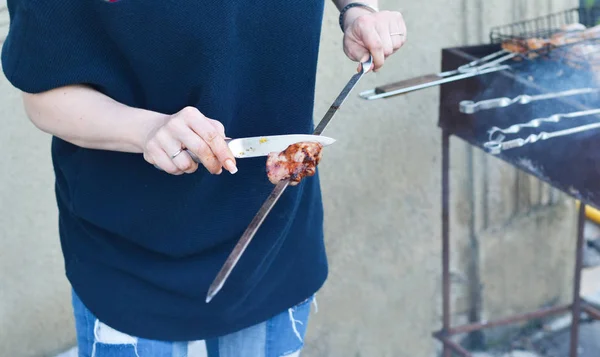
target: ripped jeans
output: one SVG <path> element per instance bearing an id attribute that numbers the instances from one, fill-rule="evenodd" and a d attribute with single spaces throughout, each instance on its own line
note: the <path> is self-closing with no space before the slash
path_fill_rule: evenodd
<path id="1" fill-rule="evenodd" d="M 234 333 L 217 338 L 203 341 L 177 342 L 170 342 L 151 340 L 130 336 L 115 330 L 101 322 L 86 308 L 77 295 L 72 293 L 79 357 L 299 357 L 304 343 L 304 339 L 312 302 L 316 304 L 314 297 L 264 322 Z"/>

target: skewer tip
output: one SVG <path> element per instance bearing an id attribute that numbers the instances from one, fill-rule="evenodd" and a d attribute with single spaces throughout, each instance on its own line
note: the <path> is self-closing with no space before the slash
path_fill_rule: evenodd
<path id="1" fill-rule="evenodd" d="M 208 292 L 206 297 L 205 301 L 207 304 L 210 303 L 210 302 L 218 292 L 217 290 L 212 287 L 211 287 Z"/>
<path id="2" fill-rule="evenodd" d="M 217 278 L 209 288 L 206 298 L 206 303 L 208 303 L 218 294 L 221 289 L 224 283 Z"/>

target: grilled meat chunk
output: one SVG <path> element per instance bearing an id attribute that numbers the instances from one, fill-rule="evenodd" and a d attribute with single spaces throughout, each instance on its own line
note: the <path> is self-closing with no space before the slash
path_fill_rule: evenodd
<path id="1" fill-rule="evenodd" d="M 508 41 L 503 41 L 502 45 L 502 49 L 509 52 L 518 53 L 524 53 L 528 51 L 525 41 L 515 40 L 506 40 Z"/>
<path id="2" fill-rule="evenodd" d="M 528 58 L 532 59 L 537 57 L 536 53 L 531 51 L 535 51 L 546 48 L 550 45 L 549 41 L 537 38 L 532 38 L 524 40 L 517 39 L 507 40 L 502 43 L 502 48 L 506 51 L 515 53 L 526 54 Z"/>
<path id="3" fill-rule="evenodd" d="M 579 43 L 585 43 L 583 41 L 597 39 L 600 37 L 600 25 L 598 25 L 587 29 L 584 25 L 577 23 L 562 26 L 561 31 L 551 35 L 549 38 L 537 38 L 533 37 L 525 39 L 510 39 L 502 42 L 502 47 L 503 49 L 510 52 L 523 54 L 527 52 L 530 57 L 535 57 L 535 54 L 529 53 L 530 51 L 534 51 L 542 49 L 551 50 L 557 47 Z"/>
<path id="4" fill-rule="evenodd" d="M 314 175 L 316 171 L 316 167 L 321 159 L 321 152 L 323 145 L 317 142 L 302 142 L 288 146 L 282 153 L 273 153 L 269 154 L 266 164 L 267 171 L 267 175 L 271 183 L 276 184 L 280 181 L 290 179 L 290 186 L 295 186 L 305 177 Z"/>

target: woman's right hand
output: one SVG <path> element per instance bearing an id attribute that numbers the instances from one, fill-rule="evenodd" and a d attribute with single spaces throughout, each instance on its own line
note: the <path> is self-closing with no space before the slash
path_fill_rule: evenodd
<path id="1" fill-rule="evenodd" d="M 143 152 L 144 159 L 148 162 L 159 167 L 168 173 L 175 175 L 180 175 L 184 173 L 193 173 L 198 169 L 198 165 L 185 150 L 187 149 L 197 156 L 203 166 L 212 174 L 221 174 L 223 167 L 232 174 L 237 173 L 236 161 L 225 140 L 226 139 L 224 127 L 220 122 L 206 117 L 197 109 L 193 107 L 186 107 L 177 113 L 166 117 L 155 125 L 149 130 L 144 143 Z"/>

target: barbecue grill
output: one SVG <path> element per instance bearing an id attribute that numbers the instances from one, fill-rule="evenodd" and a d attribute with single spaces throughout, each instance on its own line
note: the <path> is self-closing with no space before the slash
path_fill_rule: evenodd
<path id="1" fill-rule="evenodd" d="M 549 316 L 570 311 L 572 315 L 570 357 L 576 357 L 581 312 L 585 312 L 594 319 L 600 319 L 600 312 L 582 299 L 579 294 L 581 277 L 583 244 L 583 228 L 586 204 L 600 208 L 600 105 L 600 94 L 594 73 L 595 63 L 600 59 L 593 46 L 600 46 L 598 38 L 591 38 L 579 43 L 558 47 L 546 46 L 514 55 L 502 51 L 502 43 L 509 41 L 525 42 L 532 37 L 546 39 L 560 32 L 564 25 L 580 23 L 588 27 L 595 27 L 600 8 L 575 8 L 567 11 L 491 29 L 489 44 L 442 49 L 442 74 L 430 75 L 384 85 L 360 94 L 365 99 L 388 98 L 436 85 L 440 86 L 439 126 L 442 133 L 442 273 L 443 315 L 442 328 L 432 335 L 443 343 L 443 356 L 449 357 L 453 351 L 462 356 L 472 356 L 467 350 L 452 340 L 452 336 Z M 449 143 L 451 134 L 564 192 L 582 203 L 579 207 L 574 280 L 571 303 L 492 321 L 453 326 L 450 321 L 449 164 L 450 158 Z M 588 46 L 590 52 L 573 51 L 576 46 Z M 489 65 L 481 68 L 482 63 Z"/>
<path id="2" fill-rule="evenodd" d="M 517 71 L 534 63 L 538 65 L 540 61 L 551 62 L 558 66 L 567 66 L 584 71 L 592 72 L 596 69 L 600 69 L 600 27 L 594 29 L 598 31 L 592 34 L 587 34 L 580 31 L 568 31 L 570 40 L 561 41 L 558 45 L 552 36 L 564 33 L 563 28 L 568 25 L 579 23 L 588 27 L 595 25 L 595 20 L 600 14 L 600 8 L 577 8 L 550 15 L 499 27 L 492 28 L 490 34 L 490 41 L 491 47 L 477 51 L 472 59 L 455 67 L 448 68 L 439 73 L 422 75 L 418 77 L 382 85 L 370 90 L 362 92 L 360 96 L 365 99 L 371 100 L 391 97 L 434 86 L 505 70 L 513 70 Z M 503 43 L 518 47 L 520 51 L 508 51 L 502 47 Z M 576 36 L 585 36 L 582 40 Z"/>

